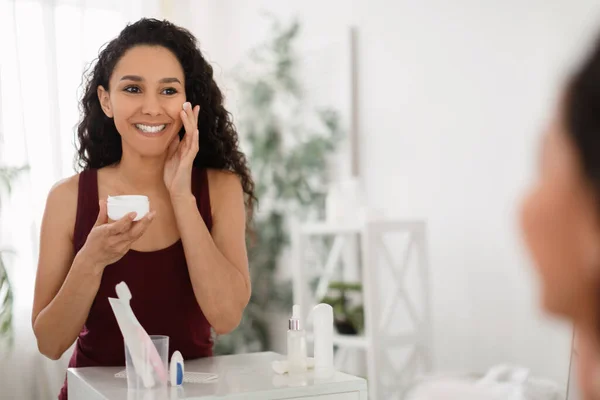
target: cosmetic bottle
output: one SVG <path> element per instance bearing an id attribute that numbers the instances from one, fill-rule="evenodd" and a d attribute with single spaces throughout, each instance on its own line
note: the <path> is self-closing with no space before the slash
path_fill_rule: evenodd
<path id="1" fill-rule="evenodd" d="M 287 341 L 288 372 L 290 375 L 299 374 L 306 372 L 307 368 L 306 339 L 306 333 L 301 324 L 300 309 L 299 305 L 294 305 L 292 315 L 288 322 Z"/>
<path id="2" fill-rule="evenodd" d="M 328 304 L 321 303 L 315 306 L 311 313 L 313 323 L 314 339 L 314 356 L 315 362 L 314 370 L 316 378 L 325 379 L 329 378 L 333 375 L 334 371 L 333 344 L 333 308 Z"/>

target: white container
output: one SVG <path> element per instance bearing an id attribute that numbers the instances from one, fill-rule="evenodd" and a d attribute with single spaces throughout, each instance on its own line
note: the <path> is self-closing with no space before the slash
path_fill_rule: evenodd
<path id="1" fill-rule="evenodd" d="M 131 212 L 137 212 L 134 221 L 138 221 L 144 217 L 149 211 L 149 200 L 147 196 L 139 195 L 123 195 L 121 196 L 108 196 L 107 203 L 107 213 L 109 218 L 115 221 L 120 219 Z"/>
<path id="2" fill-rule="evenodd" d="M 333 308 L 328 304 L 322 303 L 315 306 L 311 312 L 314 330 L 314 353 L 315 365 L 314 367 L 315 377 L 321 379 L 328 379 L 333 375 L 334 371 L 333 342 L 333 334 L 334 328 L 333 323 Z"/>
<path id="3" fill-rule="evenodd" d="M 299 305 L 294 305 L 292 316 L 289 320 L 288 324 L 287 339 L 288 374 L 295 375 L 305 373 L 307 369 L 306 332 L 301 326 L 300 315 L 300 309 Z"/>
<path id="4" fill-rule="evenodd" d="M 172 386 L 179 386 L 183 384 L 184 372 L 185 374 L 184 367 L 184 362 L 182 354 L 178 351 L 175 351 L 172 355 L 169 368 L 170 374 L 170 381 Z"/>

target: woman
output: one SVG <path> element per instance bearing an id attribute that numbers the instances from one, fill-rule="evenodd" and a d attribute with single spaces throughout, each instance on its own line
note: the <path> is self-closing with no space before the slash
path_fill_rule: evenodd
<path id="1" fill-rule="evenodd" d="M 546 311 L 566 318 L 575 323 L 578 331 L 578 372 L 580 390 L 587 400 L 600 399 L 600 39 L 592 52 L 569 82 L 557 108 L 552 122 L 543 137 L 538 179 L 524 200 L 521 215 L 522 228 L 526 242 L 540 275 L 542 284 L 542 303 Z M 418 391 L 411 399 L 417 400 L 466 399 L 480 400 L 497 398 L 476 385 L 458 382 L 446 382 L 441 385 L 430 385 Z"/>
<path id="2" fill-rule="evenodd" d="M 254 199 L 253 184 L 245 157 L 239 150 L 237 133 L 223 104 L 223 97 L 213 78 L 213 71 L 200 52 L 191 33 L 166 21 L 143 19 L 126 28 L 102 50 L 89 76 L 82 102 L 82 119 L 78 127 L 78 161 L 84 172 L 56 184 L 49 193 L 42 224 L 32 321 L 40 352 L 52 359 L 57 359 L 77 340 L 69 367 L 124 365 L 123 339 L 107 299 L 115 296 L 115 284 L 125 280 L 132 293 L 132 308 L 149 334 L 161 334 L 170 336 L 170 353 L 177 349 L 188 359 L 212 355 L 211 327 L 218 334 L 228 333 L 237 326 L 251 293 L 245 242 L 246 215 L 251 215 Z M 113 222 L 107 218 L 107 195 L 142 194 L 148 196 L 152 211 L 137 222 L 133 213 Z M 67 399 L 66 384 L 58 398 Z"/>
<path id="3" fill-rule="evenodd" d="M 551 313 L 565 317 L 574 322 L 578 330 L 579 375 L 581 389 L 586 399 L 600 399 L 600 364 L 598 360 L 600 348 L 600 39 L 589 56 L 568 84 L 555 114 L 554 120 L 544 137 L 541 156 L 539 178 L 524 201 L 522 212 L 522 225 L 526 241 L 541 277 L 544 308 Z"/>

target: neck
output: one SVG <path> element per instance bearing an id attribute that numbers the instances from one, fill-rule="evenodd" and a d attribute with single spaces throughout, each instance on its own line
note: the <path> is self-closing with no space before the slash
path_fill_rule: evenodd
<path id="1" fill-rule="evenodd" d="M 122 158 L 116 168 L 121 181 L 128 186 L 141 193 L 147 193 L 165 189 L 166 190 L 163 179 L 164 157 L 148 158 L 124 153 Z"/>

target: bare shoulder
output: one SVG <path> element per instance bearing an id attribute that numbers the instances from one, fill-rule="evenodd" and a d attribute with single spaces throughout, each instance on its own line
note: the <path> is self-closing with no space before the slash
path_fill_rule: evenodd
<path id="1" fill-rule="evenodd" d="M 64 203 L 64 205 L 72 205 L 77 203 L 77 198 L 79 182 L 79 173 L 70 177 L 61 180 L 54 184 L 50 190 L 48 197 L 48 203 L 51 204 L 58 202 Z"/>
<path id="2" fill-rule="evenodd" d="M 79 179 L 79 174 L 77 174 L 59 181 L 53 185 L 49 192 L 46 204 L 45 217 L 62 222 L 69 227 L 73 227 L 75 222 L 77 206 Z"/>
<path id="3" fill-rule="evenodd" d="M 214 169 L 208 169 L 207 173 L 209 188 L 212 196 L 213 191 L 216 195 L 222 196 L 223 195 L 239 195 L 242 190 L 240 179 L 237 174 L 229 171 Z"/>
<path id="4" fill-rule="evenodd" d="M 208 169 L 207 174 L 211 204 L 213 211 L 217 211 L 220 207 L 229 209 L 232 205 L 240 202 L 243 206 L 243 192 L 240 179 L 237 174 L 229 171 L 214 169 Z"/>

